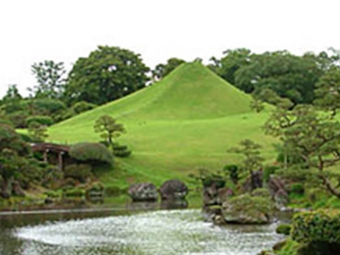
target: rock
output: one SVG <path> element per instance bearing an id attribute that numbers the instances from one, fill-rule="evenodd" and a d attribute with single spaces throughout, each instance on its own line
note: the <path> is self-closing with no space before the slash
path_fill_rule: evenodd
<path id="1" fill-rule="evenodd" d="M 220 180 L 210 180 L 203 183 L 203 205 L 206 206 L 221 205 L 221 203 L 219 195 L 219 190 L 224 188 L 225 182 Z"/>
<path id="2" fill-rule="evenodd" d="M 276 176 L 271 176 L 269 179 L 268 184 L 268 188 L 270 192 L 271 196 L 275 202 L 275 207 L 279 209 L 283 208 L 287 203 L 288 201 L 288 194 L 286 182 L 285 180 Z"/>
<path id="3" fill-rule="evenodd" d="M 262 188 L 263 186 L 263 171 L 261 170 L 257 170 L 259 171 L 254 171 L 252 175 L 249 177 L 247 179 L 243 185 L 243 188 L 244 192 L 250 192 L 255 189 Z"/>
<path id="4" fill-rule="evenodd" d="M 133 201 L 155 201 L 158 199 L 158 195 L 157 188 L 151 183 L 138 183 L 129 187 L 128 191 L 128 195 L 130 196 Z"/>
<path id="5" fill-rule="evenodd" d="M 234 194 L 233 190 L 227 187 L 225 187 L 218 189 L 217 192 L 218 203 L 222 204 L 222 203 L 227 201 L 228 199 L 234 195 Z"/>
<path id="6" fill-rule="evenodd" d="M 188 189 L 186 185 L 181 181 L 174 179 L 173 180 L 169 180 L 163 183 L 161 187 L 160 188 L 160 192 L 162 200 L 171 199 L 184 199 L 188 193 Z"/>
<path id="7" fill-rule="evenodd" d="M 226 202 L 222 203 L 222 214 L 224 218 L 227 223 L 252 224 L 266 224 L 271 222 L 272 216 L 272 206 L 271 201 L 267 198 L 257 197 L 253 197 L 248 194 L 244 194 L 236 197 L 231 198 Z"/>

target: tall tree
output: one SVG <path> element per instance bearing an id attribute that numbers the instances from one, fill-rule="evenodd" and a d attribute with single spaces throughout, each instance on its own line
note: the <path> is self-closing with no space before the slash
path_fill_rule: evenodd
<path id="1" fill-rule="evenodd" d="M 140 89 L 143 88 L 148 80 L 147 74 L 149 69 L 142 61 L 140 55 L 128 50 L 115 47 L 103 46 L 99 46 L 97 50 L 91 52 L 89 56 L 85 58 L 79 58 L 74 65 L 69 75 L 67 84 L 65 88 L 65 96 L 69 101 L 68 103 L 73 104 L 80 101 L 84 101 L 100 105 L 105 103 L 122 97 Z"/>
<path id="2" fill-rule="evenodd" d="M 158 64 L 152 72 L 153 79 L 155 80 L 159 80 L 165 77 L 177 67 L 183 63 L 185 63 L 185 61 L 181 59 L 177 58 L 171 58 L 169 59 L 168 59 L 166 64 Z"/>
<path id="3" fill-rule="evenodd" d="M 235 75 L 236 71 L 242 67 L 247 66 L 250 62 L 251 52 L 249 49 L 243 48 L 238 48 L 240 49 L 228 50 L 227 50 L 223 52 L 224 56 L 220 59 L 213 57 L 210 59 L 213 63 L 209 65 L 209 68 L 224 79 L 233 85 L 235 84 Z"/>
<path id="4" fill-rule="evenodd" d="M 64 76 L 66 72 L 64 66 L 63 62 L 57 63 L 51 60 L 45 60 L 45 61 L 33 64 L 31 68 L 33 74 L 37 80 L 37 84 L 32 88 L 27 88 L 31 92 L 33 97 L 42 98 L 48 98 L 57 99 L 61 97 L 65 83 L 65 78 Z"/>
<path id="5" fill-rule="evenodd" d="M 319 78 L 322 73 L 319 66 L 317 64 L 312 58 L 295 56 L 286 51 L 282 51 L 278 52 L 267 52 L 263 54 L 254 54 L 251 58 L 251 63 L 238 69 L 235 74 L 235 86 L 248 93 L 250 93 L 257 89 L 269 88 L 279 95 L 281 97 L 289 98 L 294 104 L 303 103 L 311 103 L 314 98 L 314 87 Z"/>

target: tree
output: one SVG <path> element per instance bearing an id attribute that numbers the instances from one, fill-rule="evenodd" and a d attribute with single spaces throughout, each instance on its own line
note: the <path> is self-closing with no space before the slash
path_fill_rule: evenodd
<path id="1" fill-rule="evenodd" d="M 122 97 L 140 89 L 143 88 L 148 80 L 147 73 L 149 69 L 142 61 L 139 54 L 136 54 L 132 51 L 115 47 L 103 46 L 99 46 L 97 50 L 91 52 L 89 56 L 85 58 L 79 58 L 74 65 L 69 75 L 64 95 L 69 104 L 73 104 L 80 101 L 84 101 L 95 104 L 100 105 Z"/>
<path id="2" fill-rule="evenodd" d="M 252 190 L 259 187 L 256 187 L 254 171 L 257 169 L 262 169 L 262 163 L 265 159 L 261 157 L 259 149 L 262 147 L 260 145 L 248 139 L 246 139 L 241 141 L 238 147 L 231 148 L 230 151 L 239 154 L 243 156 L 243 162 L 242 160 L 241 170 L 242 170 L 249 173 L 251 182 L 251 188 Z"/>
<path id="3" fill-rule="evenodd" d="M 35 143 L 36 142 L 44 142 L 47 137 L 48 137 L 47 130 L 46 126 L 39 123 L 35 121 L 31 122 L 30 122 L 28 126 L 28 132 L 30 136 L 31 136 Z"/>
<path id="4" fill-rule="evenodd" d="M 281 97 L 289 98 L 294 104 L 303 103 L 311 103 L 314 99 L 314 86 L 323 72 L 314 59 L 309 57 L 303 57 L 295 56 L 286 51 L 281 51 L 277 52 L 267 52 L 263 54 L 252 54 L 248 64 L 241 67 L 235 72 L 235 81 L 234 85 L 247 93 L 251 93 L 256 90 L 260 90 L 265 88 L 269 88 Z"/>
<path id="5" fill-rule="evenodd" d="M 6 93 L 4 97 L 2 98 L 1 103 L 2 107 L 1 108 L 7 113 L 12 113 L 16 111 L 22 110 L 22 108 L 20 105 L 20 101 L 23 99 L 20 93 L 19 92 L 16 84 L 11 84 L 13 85 L 9 85 Z"/>
<path id="6" fill-rule="evenodd" d="M 337 165 L 340 161 L 340 123 L 331 117 L 316 111 L 315 107 L 311 105 L 297 105 L 291 110 L 278 107 L 269 118 L 265 125 L 266 133 L 279 138 L 283 144 L 284 147 L 289 149 L 289 154 L 301 159 L 291 163 L 289 167 L 299 169 L 308 169 L 312 175 L 314 172 L 318 178 L 330 193 L 340 198 L 339 181 L 339 177 L 329 170 L 330 167 Z"/>
<path id="7" fill-rule="evenodd" d="M 185 63 L 185 61 L 181 59 L 175 58 L 172 58 L 168 59 L 166 64 L 158 64 L 152 72 L 153 79 L 158 80 L 159 80 L 165 77 L 166 76 L 176 68 L 183 63 Z"/>
<path id="8" fill-rule="evenodd" d="M 117 123 L 115 119 L 108 115 L 104 115 L 102 116 L 96 120 L 94 127 L 94 129 L 96 133 L 100 133 L 100 137 L 104 139 L 104 141 L 108 143 L 108 145 L 113 146 L 114 140 L 115 138 L 119 137 L 122 133 L 127 132 L 122 124 Z"/>
<path id="9" fill-rule="evenodd" d="M 64 76 L 66 72 L 64 67 L 64 63 L 62 62 L 57 63 L 51 60 L 45 60 L 45 61 L 33 64 L 31 68 L 33 74 L 37 80 L 37 84 L 32 89 L 28 88 L 29 91 L 33 93 L 33 97 L 40 98 L 45 98 L 58 99 L 61 97 L 65 84 L 65 80 Z"/>
<path id="10" fill-rule="evenodd" d="M 223 52 L 224 56 L 220 59 L 213 57 L 210 60 L 214 63 L 209 65 L 209 68 L 221 77 L 233 85 L 235 85 L 235 75 L 236 71 L 242 67 L 246 66 L 250 63 L 251 51 L 248 49 L 242 48 L 238 48 L 240 49 L 228 50 L 227 50 Z"/>
<path id="11" fill-rule="evenodd" d="M 331 115 L 334 117 L 336 115 L 337 111 L 340 107 L 340 68 L 333 66 L 326 74 L 322 76 L 316 86 L 315 94 L 316 96 L 315 104 L 323 109 L 327 111 L 331 111 Z"/>

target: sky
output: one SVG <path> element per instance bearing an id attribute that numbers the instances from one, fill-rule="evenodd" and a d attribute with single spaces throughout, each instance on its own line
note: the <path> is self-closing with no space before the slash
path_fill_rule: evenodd
<path id="1" fill-rule="evenodd" d="M 46 60 L 64 62 L 68 72 L 79 57 L 86 57 L 100 45 L 117 46 L 140 54 L 145 64 L 151 68 L 173 57 L 181 58 L 189 62 L 199 57 L 207 63 L 212 56 L 221 57 L 224 50 L 244 47 L 258 53 L 279 50 L 288 50 L 296 55 L 309 51 L 318 52 L 326 50 L 330 47 L 340 50 L 340 20 L 339 15 L 340 1 L 336 0 L 182 0 L 14 0 L 7 1 L 2 0 L 0 4 L 0 97 L 5 94 L 9 84 L 17 84 L 21 95 L 28 95 L 27 87 L 31 87 L 36 83 L 31 71 L 31 65 Z"/>

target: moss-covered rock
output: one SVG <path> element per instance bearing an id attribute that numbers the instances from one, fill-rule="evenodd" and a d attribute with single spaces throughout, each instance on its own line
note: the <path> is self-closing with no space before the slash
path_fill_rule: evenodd
<path id="1" fill-rule="evenodd" d="M 254 224 L 265 224 L 270 222 L 272 218 L 272 204 L 270 199 L 256 196 L 252 196 L 248 194 L 245 194 L 240 196 L 230 198 L 228 201 L 223 203 L 222 208 L 222 214 L 225 219 L 227 223 Z"/>

